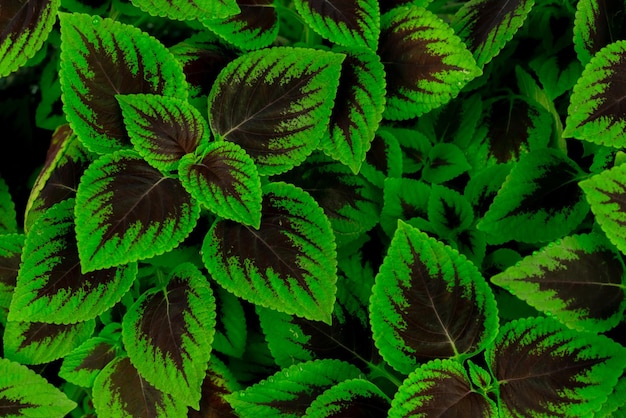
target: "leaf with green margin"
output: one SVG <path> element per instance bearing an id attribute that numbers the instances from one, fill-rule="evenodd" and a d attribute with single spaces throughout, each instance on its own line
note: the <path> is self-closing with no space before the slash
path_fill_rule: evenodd
<path id="1" fill-rule="evenodd" d="M 330 223 L 323 211 L 310 195 L 298 187 L 281 182 L 267 184 L 263 189 L 263 207 L 260 227 L 255 231 L 246 226 L 226 220 L 217 220 L 206 235 L 202 248 L 202 257 L 209 273 L 221 286 L 238 296 L 255 304 L 311 319 L 330 323 L 336 292 L 336 252 L 334 238 Z"/>
<path id="2" fill-rule="evenodd" d="M 389 398 L 376 385 L 369 381 L 364 379 L 348 379 L 333 386 L 325 391 L 316 398 L 305 411 L 304 418 L 348 417 L 380 417 L 387 416 L 390 404 Z"/>
<path id="3" fill-rule="evenodd" d="M 191 195 L 201 204 L 219 216 L 228 219 L 258 228 L 261 220 L 261 203 L 262 199 L 261 182 L 258 172 L 253 160 L 240 146 L 235 143 L 224 141 L 217 141 L 201 145 L 196 154 L 188 154 L 181 159 L 178 170 L 180 182 Z"/>
<path id="4" fill-rule="evenodd" d="M 17 1 L 4 2 L 0 11 L 0 78 L 6 77 L 20 68 L 41 49 L 53 28 L 61 2 L 60 0 L 34 0 L 29 2 Z"/>
<path id="5" fill-rule="evenodd" d="M 200 144 L 209 140 L 209 127 L 199 111 L 186 101 L 177 98 L 151 94 L 135 94 L 133 95 L 118 95 L 116 98 L 121 108 L 125 126 L 135 150 L 150 164 L 164 173 L 177 169 L 180 160 L 185 154 L 193 153 Z"/>
<path id="6" fill-rule="evenodd" d="M 188 410 L 187 418 L 206 418 L 210 417 L 231 418 L 237 418 L 231 406 L 226 401 L 223 396 L 241 388 L 227 367 L 217 357 L 212 356 L 209 362 L 207 373 L 201 388 L 202 397 L 200 401 L 200 406 L 198 411 L 192 409 Z"/>
<path id="7" fill-rule="evenodd" d="M 212 345 L 212 349 L 232 357 L 241 358 L 244 354 L 246 348 L 247 338 L 247 323 L 241 300 L 234 295 L 221 287 L 217 286 L 214 291 L 216 294 L 216 320 L 215 333 Z"/>
<path id="8" fill-rule="evenodd" d="M 522 156 L 519 161 L 512 169 L 482 220 L 477 225 L 478 229 L 487 233 L 489 242 L 495 244 L 513 240 L 531 243 L 552 241 L 568 234 L 578 227 L 589 211 L 589 207 L 577 182 L 584 174 L 578 165 L 560 151 L 553 149 L 544 149 L 531 152 Z"/>
<path id="9" fill-rule="evenodd" d="M 402 167 L 403 175 L 410 177 L 421 170 L 424 162 L 432 146 L 430 138 L 424 133 L 414 129 L 398 128 L 392 128 L 385 125 L 384 130 L 388 131 L 397 138 L 402 152 Z M 381 128 L 379 132 L 384 131 Z"/>
<path id="10" fill-rule="evenodd" d="M 117 357 L 106 366 L 96 378 L 92 390 L 93 396 L 92 400 L 97 416 L 154 418 L 181 417 L 187 416 L 187 406 L 172 395 L 164 393 L 157 389 L 142 377 L 132 364 L 128 357 Z"/>
<path id="11" fill-rule="evenodd" d="M 95 328 L 95 319 L 89 321 L 66 325 L 61 325 L 36 322 L 18 322 L 8 321 L 3 335 L 4 353 L 5 357 L 23 364 L 39 364 L 51 362 L 65 356 L 92 336 Z"/>
<path id="12" fill-rule="evenodd" d="M 394 135 L 388 131 L 382 129 L 377 131 L 371 143 L 371 147 L 361 168 L 361 174 L 374 185 L 380 188 L 384 187 L 384 182 L 386 178 L 402 177 L 403 168 L 403 159 L 402 150 L 398 141 Z"/>
<path id="13" fill-rule="evenodd" d="M 338 90 L 331 116 L 329 130 L 321 140 L 320 147 L 325 153 L 349 166 L 353 173 L 358 173 L 364 160 L 382 118 L 385 99 L 385 88 L 384 67 L 378 55 L 366 49 L 360 49 L 334 48 L 336 52 L 344 53 L 346 57 L 343 63 Z"/>
<path id="14" fill-rule="evenodd" d="M 603 235 L 596 234 L 570 236 L 549 245 L 527 257 L 505 271 L 492 277 L 491 282 L 504 288 L 539 311 L 552 316 L 572 329 L 603 332 L 615 327 L 622 319 L 626 304 L 624 292 L 626 285 L 624 264 L 619 254 Z"/>
<path id="15" fill-rule="evenodd" d="M 183 263 L 172 270 L 166 287 L 151 290 L 143 294 L 128 311 L 124 316 L 122 324 L 122 335 L 125 348 L 133 365 L 142 377 L 160 391 L 173 395 L 179 401 L 198 410 L 201 384 L 205 377 L 216 324 L 216 309 L 214 296 L 207 280 L 197 267 L 190 263 Z"/>
<path id="16" fill-rule="evenodd" d="M 595 219 L 611 242 L 622 252 L 626 254 L 626 235 L 624 227 L 626 224 L 626 180 L 626 165 L 619 165 L 588 178 L 580 182 L 579 185 L 591 207 L 591 211 L 595 215 Z"/>
<path id="17" fill-rule="evenodd" d="M 485 393 L 488 393 L 491 389 L 493 377 L 489 371 L 480 366 L 468 359 L 466 363 L 470 381 Z"/>
<path id="18" fill-rule="evenodd" d="M 498 409 L 494 401 L 473 389 L 472 385 L 463 364 L 455 360 L 447 359 L 434 359 L 422 365 L 412 372 L 404 381 L 394 396 L 389 414 L 390 418 L 410 417 L 459 416 L 477 418 L 489 418 L 498 416 Z"/>
<path id="19" fill-rule="evenodd" d="M 330 359 L 328 360 L 317 360 L 301 363 L 285 368 L 261 382 L 250 386 L 245 389 L 225 396 L 226 400 L 231 404 L 239 416 L 249 417 L 268 416 L 279 416 L 285 418 L 293 418 L 302 417 L 311 403 L 328 388 L 342 381 L 359 377 L 361 373 L 359 369 L 348 363 L 337 360 Z"/>
<path id="20" fill-rule="evenodd" d="M 166 17 L 173 20 L 179 20 L 183 21 L 199 19 L 200 20 L 212 17 L 227 17 L 239 13 L 239 8 L 236 0 L 212 0 L 208 1 L 204 0 L 132 0 L 132 4 L 153 16 Z"/>
<path id="21" fill-rule="evenodd" d="M 275 47 L 249 53 L 231 62 L 220 72 L 209 95 L 209 109 L 210 125 L 215 136 L 239 144 L 256 162 L 260 175 L 279 174 L 299 164 L 317 147 L 329 124 L 331 111 L 338 86 L 344 55 L 330 52 L 303 48 Z"/>
<path id="22" fill-rule="evenodd" d="M 0 324 L 5 324 L 7 320 L 10 305 L 16 283 L 21 261 L 21 256 L 25 238 L 24 234 L 6 234 L 0 236 Z"/>
<path id="23" fill-rule="evenodd" d="M 201 19 L 202 24 L 228 42 L 243 50 L 251 50 L 258 49 L 270 46 L 276 39 L 279 31 L 278 16 L 272 0 L 236 0 L 241 12 L 222 18 L 211 16 L 207 19 Z"/>
<path id="24" fill-rule="evenodd" d="M 115 305 L 131 287 L 137 275 L 137 262 L 83 274 L 81 272 L 74 227 L 74 198 L 56 204 L 42 215 L 33 226 L 26 238 L 22 258 L 22 262 L 10 307 L 8 319 L 12 321 L 39 322 L 66 324 L 80 322 L 93 319 Z"/>
<path id="25" fill-rule="evenodd" d="M 506 164 L 498 164 L 484 168 L 475 174 L 466 185 L 463 194 L 472 206 L 476 218 L 482 218 L 489 208 L 502 185 L 505 181 L 514 164 L 508 163 Z"/>
<path id="26" fill-rule="evenodd" d="M 44 378 L 27 367 L 4 358 L 0 358 L 0 409 L 4 417 L 39 417 L 60 418 L 64 417 L 76 408 L 77 404 L 68 398 L 66 394 L 51 384 Z"/>
<path id="27" fill-rule="evenodd" d="M 0 234 L 9 234 L 18 232 L 17 218 L 17 214 L 15 209 L 15 205 L 11 197 L 8 186 L 2 177 L 0 177 Z"/>
<path id="28" fill-rule="evenodd" d="M 623 133 L 626 128 L 626 113 L 623 100 L 626 95 L 626 89 L 623 82 L 623 75 L 626 70 L 626 40 L 614 42 L 603 48 L 588 63 L 573 89 L 570 99 L 565 128 L 562 136 L 576 138 L 611 147 L 622 148 L 626 146 L 626 140 Z"/>
<path id="29" fill-rule="evenodd" d="M 376 346 L 385 360 L 395 369 L 406 374 L 414 370 L 419 362 L 427 359 L 451 357 L 460 360 L 470 357 L 481 350 L 493 340 L 498 328 L 497 310 L 494 297 L 487 283 L 475 266 L 455 250 L 399 220 L 398 226 L 383 262 L 376 277 L 370 301 L 370 320 Z"/>
<path id="30" fill-rule="evenodd" d="M 59 376 L 69 382 L 81 387 L 90 388 L 92 387 L 97 376 L 106 365 L 114 359 L 120 350 L 110 338 L 94 337 L 86 341 L 64 357 L 59 372 Z"/>
<path id="31" fill-rule="evenodd" d="M 115 95 L 149 93 L 187 99 L 187 85 L 182 68 L 169 51 L 157 40 L 135 27 L 106 18 L 93 17 L 88 15 L 59 13 L 61 25 L 61 66 L 60 75 L 64 111 L 68 121 L 84 145 L 93 152 L 105 154 L 131 145 L 124 124 L 121 110 Z"/>
<path id="32" fill-rule="evenodd" d="M 623 371 L 626 364 L 626 349 L 605 336 L 569 330 L 555 320 L 548 318 L 528 318 L 509 322 L 503 326 L 493 344 L 486 349 L 485 357 L 498 386 L 500 417 L 505 418 L 523 416 L 578 417 L 589 416 L 605 402 Z"/>
<path id="33" fill-rule="evenodd" d="M 334 43 L 349 47 L 366 47 L 372 50 L 376 50 L 380 29 L 380 17 L 379 2 L 375 0 L 336 1 L 332 3 L 326 0 L 295 0 L 294 4 L 298 13 L 310 27 L 323 37 Z"/>
<path id="34" fill-rule="evenodd" d="M 572 89 L 581 75 L 584 67 L 578 61 L 574 60 L 569 62 L 565 68 L 559 68 L 560 60 L 559 56 L 548 53 L 545 55 L 541 55 L 529 62 L 529 66 L 535 73 L 543 89 L 529 96 L 533 98 L 538 103 L 555 115 L 560 117 L 554 106 L 554 100 Z M 520 67 L 515 67 L 517 72 Z"/>
<path id="35" fill-rule="evenodd" d="M 471 226 L 474 219 L 474 215 L 471 205 L 465 197 L 454 190 L 440 185 L 434 185 L 431 190 L 428 201 L 428 221 L 432 224 L 433 228 L 441 238 L 447 238 L 452 236 L 467 229 Z"/>
<path id="36" fill-rule="evenodd" d="M 534 4 L 534 0 L 510 0 L 503 2 L 499 0 L 472 0 L 463 4 L 456 14 L 452 26 L 455 31 L 468 46 L 475 58 L 478 66 L 482 68 L 496 56 L 512 38 L 524 23 Z"/>
<path id="37" fill-rule="evenodd" d="M 413 6 L 393 9 L 382 17 L 382 30 L 379 43 L 378 54 L 385 65 L 387 93 L 386 107 L 382 117 L 395 120 L 415 118 L 452 100 L 468 82 L 482 74 L 474 59 L 461 40 L 448 25 L 433 13 L 423 8 Z"/>
<path id="38" fill-rule="evenodd" d="M 626 411 L 626 375 L 622 374 L 617 383 L 614 387 L 606 402 L 604 402 L 599 410 L 595 411 L 594 418 L 609 418 L 623 416 Z"/>
<path id="39" fill-rule="evenodd" d="M 626 21 L 626 6 L 625 2 L 620 0 L 614 1 L 579 0 L 576 5 L 576 11 L 573 30 L 573 43 L 578 59 L 583 66 L 587 65 L 591 58 L 604 47 L 622 38 Z"/>
<path id="40" fill-rule="evenodd" d="M 456 145 L 449 143 L 438 143 L 431 148 L 423 167 L 422 176 L 422 180 L 435 184 L 440 184 L 455 178 L 467 171 L 471 168 L 463 152 Z"/>
<path id="41" fill-rule="evenodd" d="M 136 152 L 129 150 L 122 150 L 103 156 L 90 165 L 82 177 L 76 195 L 76 233 L 81 266 L 83 273 L 119 265 L 155 256 L 171 250 L 178 246 L 194 228 L 199 216 L 199 205 L 188 193 L 177 179 L 166 177 L 142 159 Z"/>
<path id="42" fill-rule="evenodd" d="M 428 218 L 428 204 L 431 191 L 431 186 L 421 181 L 407 178 L 386 178 L 383 190 L 384 205 L 380 217 L 380 225 L 389 237 L 393 236 L 399 220 L 412 224 L 412 220 L 417 218 L 425 220 Z"/>

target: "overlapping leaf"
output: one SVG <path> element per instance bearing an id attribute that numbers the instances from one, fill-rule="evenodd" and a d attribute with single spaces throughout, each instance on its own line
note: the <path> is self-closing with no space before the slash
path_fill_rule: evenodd
<path id="1" fill-rule="evenodd" d="M 8 186 L 2 177 L 0 177 L 0 234 L 17 233 L 17 218 L 14 204 L 10 194 Z"/>
<path id="2" fill-rule="evenodd" d="M 494 58 L 513 37 L 517 31 L 523 24 L 534 4 L 534 0 L 511 0 L 503 2 L 496 0 L 473 0 L 464 4 L 457 13 L 453 25 L 454 30 L 469 47 L 473 54 L 478 66 L 482 68 Z"/>
<path id="3" fill-rule="evenodd" d="M 626 89 L 623 82 L 623 75 L 626 70 L 626 41 L 617 41 L 605 47 L 596 54 L 586 67 L 574 88 L 571 96 L 566 123 L 566 128 L 563 134 L 566 137 L 572 137 L 611 147 L 620 148 L 626 146 L 626 139 L 623 133 L 626 128 Z"/>
<path id="4" fill-rule="evenodd" d="M 188 193 L 177 179 L 166 177 L 130 150 L 123 150 L 101 157 L 89 166 L 82 178 L 77 192 L 76 205 L 76 233 L 82 273 L 123 264 L 161 254 L 174 248 L 185 239 L 194 227 L 199 216 L 199 205 Z"/>
<path id="5" fill-rule="evenodd" d="M 121 111 L 115 96 L 119 94 L 145 93 L 179 97 L 185 100 L 187 96 L 187 85 L 181 66 L 159 41 L 136 28 L 107 18 L 103 19 L 78 13 L 72 14 L 60 14 L 61 28 L 61 82 L 64 111 L 70 124 L 84 145 L 93 152 L 106 153 L 131 145 L 124 125 Z"/>
<path id="6" fill-rule="evenodd" d="M 41 48 L 48 36 L 56 20 L 57 12 L 61 4 L 61 0 L 36 0 L 25 2 L 18 1 L 4 2 L 0 11 L 0 78 L 7 76 L 21 67 Z"/>
<path id="7" fill-rule="evenodd" d="M 100 337 L 93 337 L 86 341 L 70 353 L 63 358 L 63 362 L 59 371 L 59 376 L 69 382 L 82 387 L 91 388 L 97 376 L 100 372 L 109 363 L 114 360 L 119 349 L 111 339 Z"/>
<path id="8" fill-rule="evenodd" d="M 482 349 L 494 338 L 498 327 L 497 311 L 494 298 L 485 280 L 473 264 L 455 251 L 400 220 L 398 227 L 391 242 L 388 252 L 377 275 L 370 302 L 370 319 L 375 343 L 384 359 L 398 371 L 407 374 L 414 370 L 418 363 L 426 359 L 451 357 L 462 359 L 470 356 Z"/>
<path id="9" fill-rule="evenodd" d="M 471 168 L 462 150 L 453 144 L 447 143 L 438 143 L 429 152 L 422 174 L 422 179 L 430 183 L 439 184 L 443 183 L 457 177 Z"/>
<path id="10" fill-rule="evenodd" d="M 390 238 L 392 237 L 397 227 L 397 220 L 401 220 L 411 225 L 416 226 L 415 220 L 424 220 L 428 219 L 428 205 L 431 188 L 428 184 L 417 180 L 406 178 L 386 178 L 384 185 L 384 204 L 380 218 L 380 225 Z"/>
<path id="11" fill-rule="evenodd" d="M 324 418 L 334 416 L 356 417 L 377 416 L 387 416 L 387 412 L 389 408 L 389 402 L 387 397 L 376 385 L 365 379 L 348 379 L 328 389 L 316 398 L 306 410 L 305 418 Z"/>
<path id="12" fill-rule="evenodd" d="M 21 257 L 25 236 L 22 234 L 6 234 L 0 236 L 0 324 L 4 324 L 7 319 L 9 308 L 17 280 L 18 273 L 21 261 Z"/>
<path id="13" fill-rule="evenodd" d="M 407 119 L 419 116 L 446 103 L 456 96 L 467 83 L 482 73 L 474 59 L 461 40 L 450 27 L 434 14 L 421 7 L 396 8 L 382 17 L 382 31 L 378 49 L 378 53 L 385 66 L 387 93 L 384 117 L 390 119 Z"/>
<path id="14" fill-rule="evenodd" d="M 620 39 L 623 39 L 624 31 L 624 25 L 626 17 L 626 4 L 620 1 L 579 0 L 576 6 L 576 15 L 573 30 L 574 35 L 573 40 L 574 46 L 579 60 L 584 66 L 588 63 L 594 55 L 604 47 Z"/>
<path id="15" fill-rule="evenodd" d="M 332 42 L 349 47 L 367 47 L 372 50 L 376 49 L 380 27 L 380 17 L 379 2 L 375 0 L 361 0 L 337 2 L 332 3 L 325 0 L 296 0 L 294 3 L 297 11 L 307 24 L 322 36 Z"/>
<path id="16" fill-rule="evenodd" d="M 344 56 L 340 54 L 303 48 L 276 47 L 249 53 L 230 63 L 219 75 L 209 95 L 209 115 L 212 130 L 217 137 L 239 144 L 255 160 L 260 174 L 266 175 L 282 173 L 303 161 L 313 150 L 328 127 L 333 101 L 336 94 Z"/>
<path id="17" fill-rule="evenodd" d="M 33 226 L 26 239 L 22 261 L 9 313 L 9 321 L 38 321 L 50 323 L 65 324 L 93 319 L 117 303 L 131 286 L 137 274 L 137 264 L 133 263 L 82 274 L 74 229 L 74 198 L 56 204 L 42 215 Z"/>
<path id="18" fill-rule="evenodd" d="M 493 345 L 487 349 L 486 358 L 499 387 L 498 391 L 501 416 L 546 416 L 575 417 L 590 416 L 604 403 L 623 371 L 626 364 L 626 349 L 605 336 L 568 330 L 551 318 L 530 318 L 510 322 L 503 326 Z"/>
<path id="19" fill-rule="evenodd" d="M 401 177 L 403 170 L 403 153 L 397 138 L 387 130 L 382 129 L 377 131 L 371 143 L 371 147 L 368 152 L 361 168 L 361 174 L 369 181 L 380 188 L 383 187 L 385 179 L 392 178 Z"/>
<path id="20" fill-rule="evenodd" d="M 216 296 L 216 323 L 212 349 L 236 358 L 241 358 L 245 352 L 247 339 L 247 323 L 241 300 L 221 287 L 217 286 L 215 290 Z"/>
<path id="21" fill-rule="evenodd" d="M 25 366 L 0 357 L 0 410 L 3 416 L 8 417 L 46 416 L 52 418 L 61 418 L 66 416 L 78 405 L 70 399 L 64 393 L 36 373 Z"/>
<path id="22" fill-rule="evenodd" d="M 206 236 L 202 248 L 203 260 L 212 277 L 223 287 L 241 297 L 256 304 L 314 320 L 320 320 L 329 323 L 336 293 L 336 250 L 330 223 L 322 210 L 309 194 L 294 186 L 284 183 L 270 183 L 263 188 L 263 204 L 260 228 L 256 230 L 228 220 L 219 220 L 215 222 Z"/>
<path id="23" fill-rule="evenodd" d="M 220 140 L 201 147 L 198 151 L 199 156 L 188 154 L 181 159 L 179 169 L 179 177 L 182 184 L 190 194 L 204 206 L 219 216 L 249 225 L 258 228 L 261 218 L 261 181 L 256 167 L 253 160 L 240 146 L 235 143 Z"/>
<path id="24" fill-rule="evenodd" d="M 472 224 L 474 217 L 470 203 L 461 195 L 457 192 L 444 186 L 436 185 L 432 187 L 428 202 L 428 219 L 439 236 L 443 238 L 451 237 L 461 232 L 466 229 Z"/>
<path id="25" fill-rule="evenodd" d="M 207 280 L 197 268 L 188 262 L 180 265 L 172 272 L 165 288 L 152 290 L 145 293 L 137 300 L 124 317 L 122 325 L 122 334 L 125 348 L 133 365 L 148 382 L 164 393 L 172 394 L 178 401 L 197 409 L 201 395 L 200 388 L 205 376 L 211 349 L 215 327 L 215 300 Z"/>
<path id="26" fill-rule="evenodd" d="M 189 20 L 230 16 L 239 13 L 239 8 L 236 0 L 213 0 L 209 1 L 197 0 L 169 0 L 165 1 L 151 0 L 133 0 L 132 3 L 146 12 L 154 16 L 159 16 L 166 17 L 177 20 Z"/>
<path id="27" fill-rule="evenodd" d="M 210 359 L 207 374 L 201 387 L 202 396 L 199 409 L 197 411 L 190 409 L 187 416 L 189 418 L 205 418 L 215 416 L 237 418 L 231 405 L 222 397 L 225 395 L 240 389 L 239 385 L 228 369 L 217 357 L 214 356 Z"/>
<path id="28" fill-rule="evenodd" d="M 498 416 L 496 404 L 490 399 L 474 390 L 463 364 L 455 360 L 448 359 L 442 360 L 436 359 L 422 365 L 408 376 L 395 394 L 389 414 L 389 418 L 408 417 L 454 416 L 480 417 L 487 418 Z"/>

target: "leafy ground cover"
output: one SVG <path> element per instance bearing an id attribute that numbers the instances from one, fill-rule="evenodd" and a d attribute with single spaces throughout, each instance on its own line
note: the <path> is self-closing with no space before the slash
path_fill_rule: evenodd
<path id="1" fill-rule="evenodd" d="M 0 156 L 0 410 L 2 416 L 200 417 L 205 416 L 350 417 L 459 416 L 484 417 L 605 417 L 626 415 L 625 281 L 626 225 L 626 3 L 595 0 L 345 1 L 293 0 L 132 0 L 32 0 L 4 2 L 0 9 L 0 102 L 4 149 Z"/>

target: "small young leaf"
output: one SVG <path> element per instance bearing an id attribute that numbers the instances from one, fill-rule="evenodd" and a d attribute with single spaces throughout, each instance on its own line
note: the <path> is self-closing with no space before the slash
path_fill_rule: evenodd
<path id="1" fill-rule="evenodd" d="M 626 140 L 623 133 L 626 128 L 626 117 L 623 100 L 626 95 L 626 91 L 620 78 L 626 69 L 626 41 L 618 41 L 605 47 L 597 53 L 585 68 L 574 88 L 570 101 L 566 123 L 566 128 L 563 133 L 563 137 L 572 137 L 611 147 L 622 148 L 626 146 Z"/>
<path id="2" fill-rule="evenodd" d="M 22 250 L 25 238 L 24 234 L 8 234 L 6 235 L 0 235 L 0 324 L 5 324 L 8 316 L 9 307 L 12 299 L 17 280 L 18 272 L 20 267 Z"/>
<path id="3" fill-rule="evenodd" d="M 313 198 L 301 189 L 286 183 L 270 183 L 263 188 L 263 206 L 260 228 L 256 230 L 228 220 L 219 220 L 215 222 L 206 236 L 202 248 L 203 260 L 209 272 L 220 285 L 236 295 L 253 303 L 313 320 L 319 320 L 330 323 L 336 289 L 336 250 L 330 222 Z"/>
<path id="4" fill-rule="evenodd" d="M 403 170 L 403 161 L 402 150 L 398 141 L 393 134 L 386 130 L 378 130 L 375 135 L 371 144 L 371 148 L 366 155 L 366 159 L 363 163 L 361 170 L 362 175 L 373 184 L 381 189 L 384 185 L 385 179 L 401 177 Z"/>
<path id="5" fill-rule="evenodd" d="M 474 265 L 456 251 L 403 222 L 400 221 L 382 265 L 377 275 L 370 302 L 370 319 L 375 343 L 384 359 L 397 370 L 403 373 L 411 373 L 421 360 L 444 357 L 466 358 L 481 350 L 494 338 L 498 327 L 497 311 L 494 297 L 486 282 Z"/>
<path id="6" fill-rule="evenodd" d="M 604 403 L 623 371 L 626 364 L 626 349 L 605 336 L 568 330 L 554 320 L 547 318 L 529 318 L 512 321 L 503 326 L 493 345 L 487 348 L 485 356 L 499 387 L 498 391 L 501 417 L 529 416 L 576 417 L 590 416 Z"/>
<path id="7" fill-rule="evenodd" d="M 208 1 L 202 0 L 167 0 L 163 1 L 155 0 L 131 0 L 134 5 L 153 16 L 159 16 L 182 21 L 188 20 L 212 18 L 224 18 L 239 13 L 239 8 L 236 0 L 212 0 Z"/>
<path id="8" fill-rule="evenodd" d="M 248 53 L 230 63 L 219 75 L 209 95 L 209 114 L 212 131 L 217 137 L 239 144 L 255 161 L 262 176 L 281 173 L 302 162 L 317 146 L 328 126 L 333 103 L 337 90 L 344 55 L 317 50 L 285 47 L 277 47 Z"/>
<path id="9" fill-rule="evenodd" d="M 185 154 L 193 153 L 202 141 L 208 141 L 209 130 L 208 125 L 198 110 L 186 102 L 180 99 L 158 95 L 136 94 L 132 95 L 116 96 L 121 108 L 124 121 L 129 137 L 136 151 L 149 163 L 154 167 L 165 173 L 176 169 L 179 161 Z"/>
<path id="10" fill-rule="evenodd" d="M 9 188 L 4 179 L 0 177 L 0 234 L 6 234 L 17 233 L 18 226 L 17 225 L 17 216 L 14 203 L 9 192 Z"/>
<path id="11" fill-rule="evenodd" d="M 460 175 L 470 169 L 471 167 L 463 153 L 456 145 L 447 143 L 437 143 L 429 152 L 422 174 L 422 180 L 435 184 L 440 184 L 450 180 Z"/>
<path id="12" fill-rule="evenodd" d="M 187 86 L 181 66 L 160 42 L 135 27 L 106 18 L 93 17 L 88 15 L 60 13 L 61 31 L 61 81 L 64 109 L 67 119 L 83 144 L 91 151 L 103 154 L 131 145 L 124 125 L 122 115 L 116 96 L 122 94 L 147 93 L 174 96 L 185 100 L 187 96 Z"/>
<path id="13" fill-rule="evenodd" d="M 101 157 L 89 166 L 82 178 L 77 192 L 76 203 L 76 233 L 82 273 L 123 264 L 161 254 L 174 248 L 185 239 L 194 227 L 199 217 L 199 205 L 176 179 L 165 177 L 131 150 L 122 150 Z"/>
<path id="14" fill-rule="evenodd" d="M 378 53 L 385 65 L 387 92 L 386 107 L 383 116 L 389 119 L 407 119 L 419 116 L 446 103 L 456 96 L 469 81 L 481 74 L 471 54 L 460 39 L 449 26 L 434 14 L 423 8 L 413 6 L 406 8 L 395 8 L 382 17 L 382 31 L 379 44 Z"/>
<path id="15" fill-rule="evenodd" d="M 432 187 L 428 202 L 428 220 L 432 224 L 433 228 L 441 238 L 448 238 L 466 229 L 472 224 L 474 217 L 470 203 L 461 194 L 444 186 L 436 185 Z"/>
<path id="16" fill-rule="evenodd" d="M 496 404 L 491 400 L 473 389 L 464 367 L 459 361 L 448 359 L 442 360 L 436 359 L 423 364 L 407 377 L 394 396 L 389 414 L 389 418 L 412 417 L 424 418 L 436 416 L 451 416 L 482 417 L 487 418 L 498 416 Z"/>
<path id="17" fill-rule="evenodd" d="M 425 220 L 428 218 L 428 205 L 431 188 L 428 184 L 417 180 L 405 178 L 386 178 L 384 185 L 384 205 L 381 214 L 380 225 L 390 238 L 393 236 L 399 219 L 413 225 L 412 220 L 417 218 Z"/>
<path id="18" fill-rule="evenodd" d="M 576 12 L 573 30 L 574 37 L 573 38 L 574 48 L 579 60 L 584 67 L 591 59 L 595 55 L 604 47 L 622 38 L 624 33 L 624 27 L 626 16 L 626 4 L 622 1 L 613 1 L 579 0 L 576 6 Z"/>
<path id="19" fill-rule="evenodd" d="M 38 417 L 61 418 L 66 416 L 78 405 L 70 399 L 65 394 L 42 377 L 25 366 L 7 359 L 0 358 L 0 410 L 4 417 Z"/>
<path id="20" fill-rule="evenodd" d="M 193 154 L 188 154 L 181 159 L 179 169 L 179 177 L 182 184 L 190 194 L 204 206 L 219 216 L 238 222 L 258 228 L 261 216 L 261 182 L 254 162 L 238 144 L 225 141 L 211 143 L 198 149 L 199 157 Z"/>
<path id="21" fill-rule="evenodd" d="M 386 416 L 389 409 L 389 399 L 376 385 L 365 379 L 348 379 L 328 389 L 316 398 L 306 410 L 305 418 L 315 418 L 338 417 L 342 416 L 349 417 L 379 417 Z"/>
<path id="22" fill-rule="evenodd" d="M 87 388 L 91 388 L 97 376 L 104 367 L 116 357 L 118 348 L 111 339 L 100 337 L 93 337 L 86 341 L 63 358 L 63 362 L 59 371 L 59 376 L 73 384 Z"/>

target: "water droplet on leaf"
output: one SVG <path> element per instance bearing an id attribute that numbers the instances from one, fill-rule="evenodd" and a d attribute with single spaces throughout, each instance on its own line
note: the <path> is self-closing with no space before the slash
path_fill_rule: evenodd
<path id="1" fill-rule="evenodd" d="M 92 22 L 94 25 L 98 25 L 101 21 L 101 18 L 98 16 L 93 16 L 92 21 Z"/>

